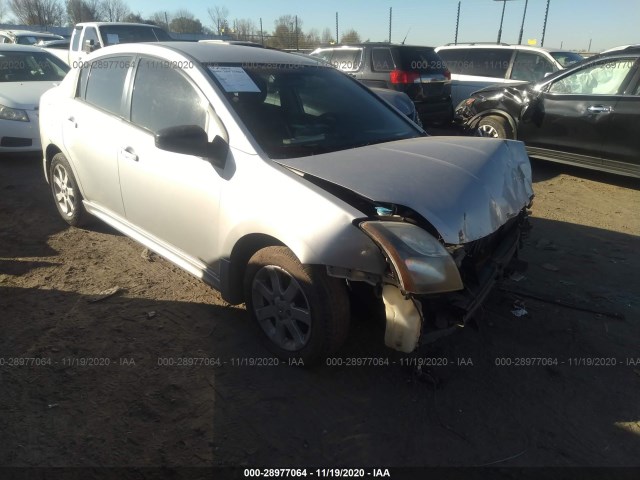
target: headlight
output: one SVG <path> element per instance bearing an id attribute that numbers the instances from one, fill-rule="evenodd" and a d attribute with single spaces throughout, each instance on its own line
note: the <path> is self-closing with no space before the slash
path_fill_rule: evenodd
<path id="1" fill-rule="evenodd" d="M 458 269 L 452 257 L 440 242 L 421 228 L 412 224 L 400 222 L 378 221 L 365 221 L 359 225 L 387 255 L 398 278 L 401 289 L 407 292 L 416 294 L 439 293 L 460 290 L 463 286 Z"/>
<path id="2" fill-rule="evenodd" d="M 8 120 L 17 121 L 29 122 L 29 119 L 25 110 L 15 109 L 1 105 L 0 106 L 0 119 Z"/>

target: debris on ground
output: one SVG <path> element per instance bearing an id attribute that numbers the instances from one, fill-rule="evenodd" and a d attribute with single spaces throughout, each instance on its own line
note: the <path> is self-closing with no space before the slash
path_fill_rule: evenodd
<path id="1" fill-rule="evenodd" d="M 121 290 L 119 286 L 115 286 L 98 294 L 93 296 L 89 296 L 87 300 L 87 302 L 92 303 L 98 302 L 110 297 L 114 295 L 120 291 Z"/>

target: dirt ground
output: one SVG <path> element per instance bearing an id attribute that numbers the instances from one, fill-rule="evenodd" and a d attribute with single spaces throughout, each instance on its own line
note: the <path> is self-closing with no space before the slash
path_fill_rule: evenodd
<path id="1" fill-rule="evenodd" d="M 455 466 L 640 466 L 640 184 L 634 180 L 534 161 L 536 196 L 532 220 L 533 228 L 522 257 L 530 264 L 523 278 L 508 279 L 489 297 L 479 329 L 470 328 L 438 342 L 420 356 L 440 363 L 430 373 L 441 381 L 437 388 L 401 365 L 407 358 L 383 347 L 384 326 L 362 315 L 354 318 L 347 345 L 339 352 L 344 364 L 307 370 L 287 365 L 238 366 L 248 358 L 268 358 L 243 307 L 227 307 L 217 293 L 158 257 L 145 255 L 142 247 L 102 224 L 90 230 L 69 228 L 59 218 L 42 175 L 38 157 L 0 160 L 0 437 L 0 466 L 248 466 L 252 467 Z M 389 366 L 345 366 L 353 358 L 388 359 Z M 201 365 L 177 366 L 181 358 L 198 358 Z M 115 287 L 119 291 L 106 299 L 97 296 Z M 517 307 L 524 307 L 526 315 L 516 316 Z"/>

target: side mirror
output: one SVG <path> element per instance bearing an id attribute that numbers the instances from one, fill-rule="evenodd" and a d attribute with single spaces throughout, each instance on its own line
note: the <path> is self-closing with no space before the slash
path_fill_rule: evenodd
<path id="1" fill-rule="evenodd" d="M 209 142 L 206 132 L 200 126 L 192 125 L 185 125 L 181 126 L 169 127 L 158 131 L 155 135 L 155 143 L 156 147 L 162 150 L 188 155 L 192 155 L 206 158 L 215 166 L 222 168 L 224 167 L 229 148 L 228 143 L 219 136 L 216 136 L 212 142 Z"/>
<path id="2" fill-rule="evenodd" d="M 99 47 L 100 46 L 96 45 L 94 39 L 85 40 L 85 42 L 83 48 L 84 53 L 90 53 L 98 49 Z"/>

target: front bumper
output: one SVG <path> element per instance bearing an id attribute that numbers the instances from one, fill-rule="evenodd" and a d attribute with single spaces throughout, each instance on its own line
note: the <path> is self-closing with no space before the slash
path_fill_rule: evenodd
<path id="1" fill-rule="evenodd" d="M 38 112 L 33 110 L 28 110 L 27 114 L 29 118 L 29 122 L 14 121 L 0 119 L 0 152 L 6 153 L 17 152 L 35 152 L 41 150 L 41 145 L 38 120 Z"/>
<path id="2" fill-rule="evenodd" d="M 394 349 L 405 352 L 411 352 L 421 344 L 428 344 L 443 336 L 453 333 L 463 327 L 474 315 L 483 304 L 497 282 L 510 270 L 521 269 L 523 262 L 516 262 L 523 237 L 530 229 L 526 209 L 520 215 L 512 219 L 495 232 L 489 236 L 464 245 L 456 251 L 456 262 L 465 288 L 458 291 L 434 295 L 404 295 L 404 302 L 399 299 L 398 295 L 403 293 L 396 287 L 384 286 L 388 290 L 383 293 L 387 322 L 385 341 L 386 345 Z"/>

